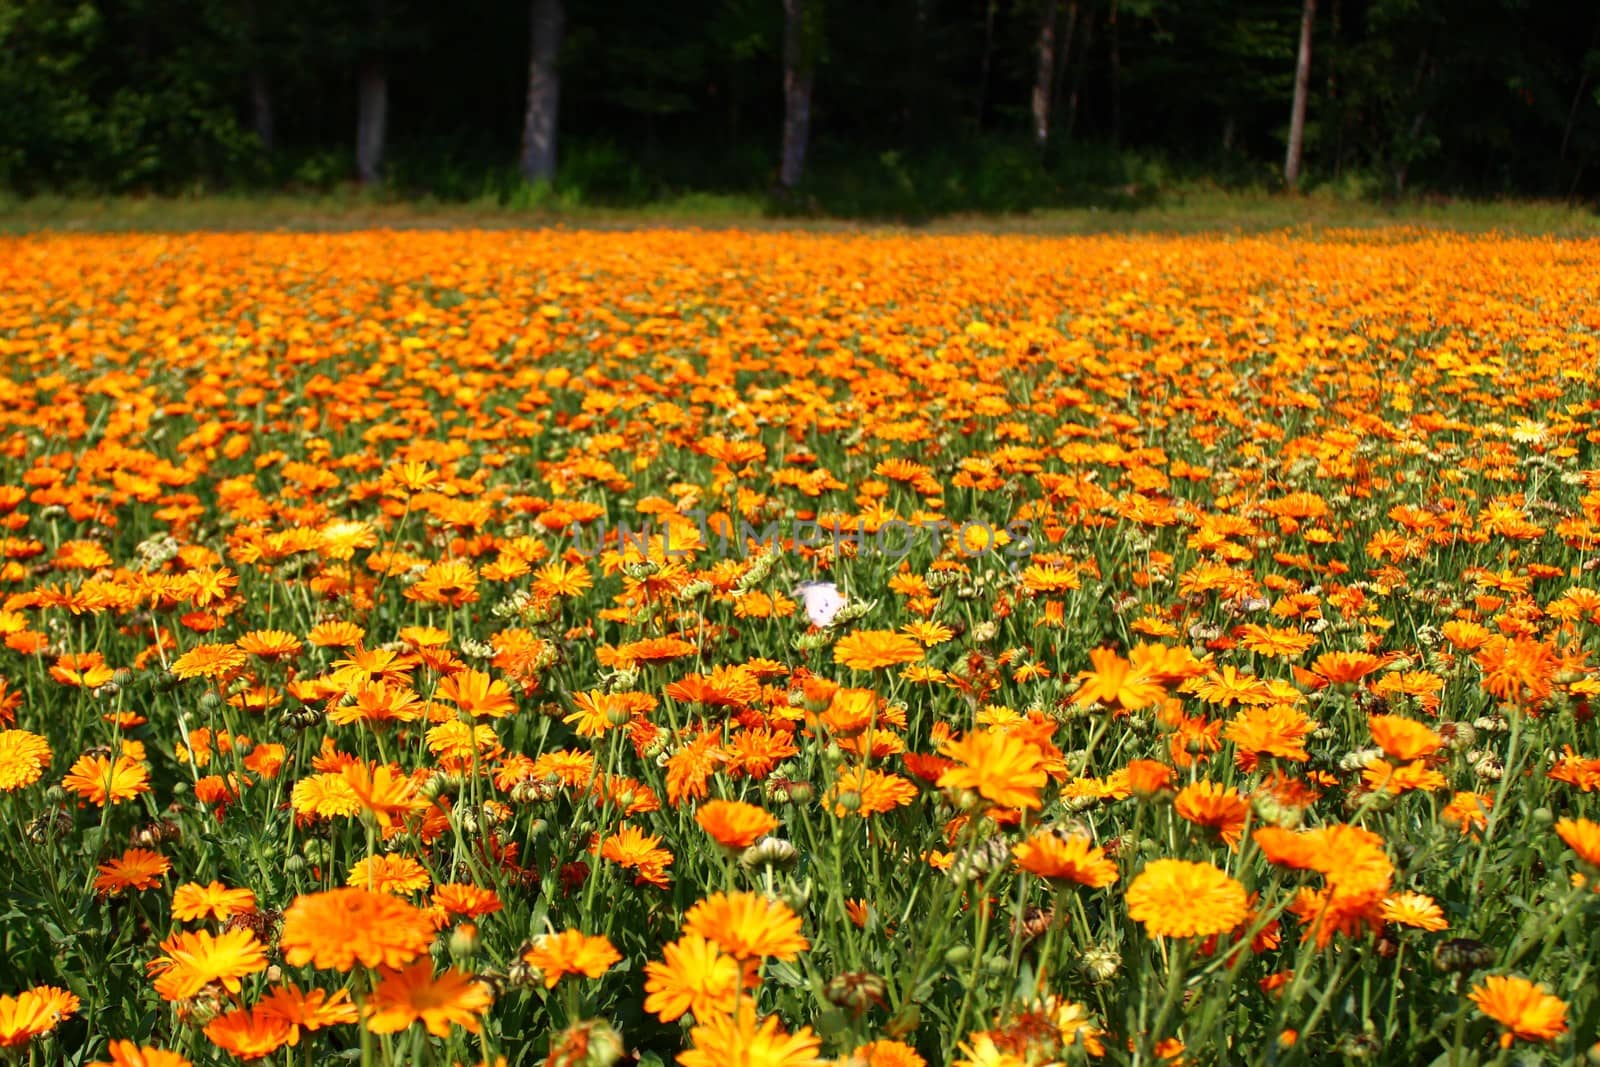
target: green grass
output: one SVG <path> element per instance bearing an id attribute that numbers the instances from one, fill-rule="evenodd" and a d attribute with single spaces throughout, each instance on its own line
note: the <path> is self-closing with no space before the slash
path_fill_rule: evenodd
<path id="1" fill-rule="evenodd" d="M 822 229 L 831 231 L 891 228 L 932 232 L 988 231 L 1053 235 L 1144 232 L 1263 232 L 1302 228 L 1324 229 L 1408 226 L 1469 232 L 1509 232 L 1574 237 L 1600 236 L 1600 215 L 1592 206 L 1539 201 L 1479 201 L 1424 197 L 1390 205 L 1320 190 L 1301 195 L 1227 191 L 1205 185 L 1185 185 L 1147 196 L 1132 192 L 1104 207 L 1079 207 L 1007 214 L 949 214 L 912 224 L 893 219 L 848 219 L 808 213 L 778 214 L 767 199 L 753 195 L 690 193 L 635 207 L 592 206 L 549 195 L 529 207 L 508 206 L 489 199 L 460 203 L 348 191 L 310 196 L 240 195 L 87 198 L 41 196 L 24 199 L 0 196 L 0 233 L 19 234 L 39 232 L 332 231 L 377 228 L 502 228 L 554 226 L 611 227 L 689 226 Z"/>

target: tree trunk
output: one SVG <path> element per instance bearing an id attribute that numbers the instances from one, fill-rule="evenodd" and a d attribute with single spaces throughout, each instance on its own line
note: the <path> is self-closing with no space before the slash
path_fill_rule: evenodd
<path id="1" fill-rule="evenodd" d="M 519 162 L 521 173 L 529 183 L 553 181 L 556 170 L 557 133 L 560 81 L 558 65 L 565 27 L 565 14 L 562 0 L 530 0 L 530 53 L 527 94 Z"/>
<path id="2" fill-rule="evenodd" d="M 269 152 L 273 149 L 275 130 L 269 83 L 264 71 L 257 65 L 253 65 L 249 75 L 253 129 L 264 150 Z"/>
<path id="3" fill-rule="evenodd" d="M 785 106 L 780 183 L 784 189 L 791 190 L 797 187 L 802 179 L 809 135 L 814 71 L 806 24 L 806 0 L 783 0 L 785 16 L 784 58 L 784 84 Z"/>
<path id="4" fill-rule="evenodd" d="M 1312 42 L 1315 17 L 1315 0 L 1303 0 L 1301 29 L 1298 48 L 1295 81 L 1284 175 L 1285 182 L 1291 189 L 1297 186 L 1301 170 L 1305 117 L 1310 75 Z"/>
<path id="5" fill-rule="evenodd" d="M 275 133 L 270 87 L 263 59 L 257 0 L 246 0 L 244 8 L 248 55 L 248 77 L 252 115 L 252 128 L 264 150 L 270 152 L 273 148 Z"/>
<path id="6" fill-rule="evenodd" d="M 1434 63 L 1431 59 L 1431 42 L 1421 53 L 1411 98 L 1420 103 L 1408 131 L 1408 136 L 1394 168 L 1394 194 L 1397 199 L 1405 195 L 1410 164 L 1417 154 L 1416 146 L 1421 136 L 1426 120 L 1425 92 L 1434 75 Z"/>
<path id="7" fill-rule="evenodd" d="M 1043 9 L 1037 43 L 1036 75 L 1031 104 L 1035 143 L 1041 149 L 1047 144 L 1049 136 L 1052 84 L 1055 67 L 1055 57 L 1057 10 L 1056 0 L 1044 0 Z"/>
<path id="8" fill-rule="evenodd" d="M 367 0 L 368 23 L 359 58 L 358 75 L 358 110 L 356 140 L 357 178 L 362 185 L 371 185 L 381 181 L 387 134 L 388 86 L 386 62 L 390 30 L 386 0 Z"/>
<path id="9" fill-rule="evenodd" d="M 1394 172 L 1394 191 L 1396 198 L 1402 198 L 1405 194 L 1410 161 L 1409 155 L 1402 159 Z M 1410 139 L 1409 143 L 1413 144 L 1419 139 L 1425 123 L 1426 112 L 1420 111 L 1415 115 L 1409 131 Z"/>
<path id="10" fill-rule="evenodd" d="M 386 72 L 381 59 L 370 59 L 362 63 L 359 74 L 358 95 L 357 168 L 358 180 L 363 184 L 372 184 L 380 181 L 386 137 L 388 86 Z"/>
<path id="11" fill-rule="evenodd" d="M 1069 0 L 1066 6 L 1066 20 L 1064 30 L 1060 35 L 1057 43 L 1055 68 L 1052 75 L 1051 111 L 1053 115 L 1059 112 L 1063 86 L 1073 50 L 1075 33 L 1080 12 L 1079 0 Z"/>
<path id="12" fill-rule="evenodd" d="M 1069 139 L 1073 136 L 1079 111 L 1085 77 L 1089 64 L 1089 56 L 1095 40 L 1095 8 L 1091 6 L 1085 19 L 1083 41 L 1075 68 L 1071 91 L 1068 100 L 1064 135 Z"/>
<path id="13" fill-rule="evenodd" d="M 1571 137 L 1588 82 L 1590 72 L 1585 64 L 1568 112 L 1563 132 L 1559 155 L 1559 159 L 1563 162 L 1567 161 Z M 1593 50 L 1600 41 L 1600 18 L 1598 18 L 1586 53 Z"/>

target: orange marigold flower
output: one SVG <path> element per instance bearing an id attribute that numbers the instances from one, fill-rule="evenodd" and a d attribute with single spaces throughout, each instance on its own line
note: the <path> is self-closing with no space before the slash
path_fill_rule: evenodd
<path id="1" fill-rule="evenodd" d="M 883 814 L 912 802 L 917 796 L 917 787 L 904 777 L 867 767 L 854 766 L 842 768 L 834 787 L 828 794 L 836 815 L 842 818 L 852 814 L 864 818 L 876 814 Z M 844 799 L 853 796 L 853 800 Z"/>
<path id="2" fill-rule="evenodd" d="M 1584 864 L 1593 867 L 1600 868 L 1600 825 L 1587 819 L 1563 818 L 1555 824 L 1555 830 L 1561 838 L 1577 855 Z"/>
<path id="3" fill-rule="evenodd" d="M 79 1000 L 75 995 L 52 986 L 37 986 L 13 996 L 0 994 L 0 1048 L 16 1048 L 26 1044 L 34 1037 L 49 1032 L 62 1020 L 78 1011 Z"/>
<path id="4" fill-rule="evenodd" d="M 1311 648 L 1319 640 L 1315 634 L 1306 633 L 1298 629 L 1271 627 L 1250 624 L 1242 627 L 1242 647 L 1251 652 L 1268 657 L 1295 658 Z"/>
<path id="5" fill-rule="evenodd" d="M 431 899 L 433 905 L 452 915 L 473 918 L 500 911 L 503 905 L 494 890 L 463 883 L 445 883 L 435 887 Z"/>
<path id="6" fill-rule="evenodd" d="M 686 913 L 683 923 L 683 932 L 699 934 L 714 942 L 730 955 L 742 961 L 771 956 L 784 961 L 791 961 L 811 946 L 803 935 L 801 919 L 782 900 L 770 900 L 760 894 L 744 892 L 726 893 L 719 892 L 697 902 Z"/>
<path id="7" fill-rule="evenodd" d="M 606 838 L 599 847 L 599 855 L 624 867 L 636 870 L 638 882 L 664 888 L 671 883 L 665 871 L 674 861 L 673 853 L 659 847 L 661 837 L 647 834 L 636 827 L 624 825 L 614 834 Z"/>
<path id="8" fill-rule="evenodd" d="M 1525 979 L 1513 976 L 1490 976 L 1471 990 L 1470 998 L 1482 1013 L 1506 1028 L 1500 1039 L 1501 1046 L 1506 1049 L 1517 1039 L 1532 1041 L 1549 1041 L 1566 1032 L 1566 1003 Z"/>
<path id="9" fill-rule="evenodd" d="M 467 670 L 447 677 L 439 685 L 435 694 L 437 698 L 454 703 L 459 709 L 475 718 L 500 718 L 516 712 L 516 703 L 506 682 L 481 671 Z"/>
<path id="10" fill-rule="evenodd" d="M 113 760 L 104 755 L 85 755 L 76 760 L 63 780 L 63 787 L 90 802 L 100 806 L 131 799 L 141 793 L 149 792 L 148 770 L 142 761 L 121 754 Z"/>
<path id="11" fill-rule="evenodd" d="M 880 630 L 863 630 L 851 633 L 840 639 L 834 646 L 833 657 L 835 663 L 853 670 L 865 671 L 919 661 L 924 656 L 923 646 L 910 636 L 892 631 Z"/>
<path id="12" fill-rule="evenodd" d="M 245 652 L 232 643 L 197 645 L 174 661 L 170 667 L 171 672 L 179 678 L 185 680 L 197 677 L 220 678 L 230 674 L 244 666 L 248 658 Z"/>
<path id="13" fill-rule="evenodd" d="M 888 1040 L 877 1040 L 857 1047 L 852 1053 L 850 1059 L 867 1067 L 926 1067 L 926 1060 L 922 1057 L 910 1046 L 898 1041 Z"/>
<path id="14" fill-rule="evenodd" d="M 1572 747 L 1563 745 L 1563 754 L 1547 774 L 1548 778 L 1574 786 L 1585 793 L 1600 789 L 1600 758 L 1585 758 L 1576 754 Z M 0 788 L 3 788 L 4 757 L 0 755 Z M 3 745 L 5 735 L 0 733 L 0 745 Z"/>
<path id="15" fill-rule="evenodd" d="M 640 663 L 663 662 L 695 654 L 699 650 L 694 643 L 674 637 L 644 639 L 622 645 L 611 653 L 617 666 L 624 667 Z"/>
<path id="16" fill-rule="evenodd" d="M 540 971 L 546 988 L 553 988 L 563 976 L 570 974 L 599 979 L 613 964 L 621 960 L 621 955 L 604 935 L 589 936 L 576 929 L 568 929 L 555 933 L 538 936 L 523 954 L 523 960 Z"/>
<path id="17" fill-rule="evenodd" d="M 302 642 L 293 634 L 279 630 L 256 630 L 243 635 L 234 643 L 241 651 L 266 659 L 273 660 L 297 655 L 303 647 Z"/>
<path id="18" fill-rule="evenodd" d="M 941 754 L 958 762 L 940 775 L 936 785 L 941 789 L 974 790 L 996 806 L 1023 809 L 1035 809 L 1041 806 L 1039 793 L 1049 779 L 1039 749 L 1002 728 L 972 731 L 962 739 L 946 741 L 938 748 Z"/>
<path id="19" fill-rule="evenodd" d="M 365 636 L 364 631 L 356 624 L 342 620 L 332 620 L 317 624 L 308 634 L 307 639 L 314 646 L 328 648 L 343 648 L 357 646 Z"/>
<path id="20" fill-rule="evenodd" d="M 1232 846 L 1237 844 L 1250 812 L 1250 803 L 1236 789 L 1208 781 L 1197 781 L 1180 790 L 1174 799 L 1174 809 L 1179 816 L 1196 825 L 1216 831 L 1223 841 Z"/>
<path id="21" fill-rule="evenodd" d="M 1397 766 L 1382 759 L 1372 759 L 1362 771 L 1362 782 L 1372 791 L 1386 791 L 1398 795 L 1414 790 L 1432 792 L 1447 788 L 1448 782 L 1441 773 L 1431 767 L 1423 759 Z"/>
<path id="22" fill-rule="evenodd" d="M 258 1059 L 271 1054 L 286 1045 L 297 1032 L 291 1024 L 280 1016 L 255 1009 L 239 1008 L 217 1017 L 205 1027 L 204 1033 L 212 1043 L 243 1060 Z"/>
<path id="23" fill-rule="evenodd" d="M 1430 756 L 1443 745 L 1444 739 L 1424 724 L 1395 715 L 1371 715 L 1369 719 L 1369 727 L 1375 743 L 1393 760 L 1404 763 Z"/>
<path id="24" fill-rule="evenodd" d="M 1296 762 L 1305 762 L 1310 759 L 1304 743 L 1317 725 L 1289 703 L 1265 705 L 1246 706 L 1224 726 L 1222 737 L 1235 745 L 1237 765 L 1246 772 L 1254 771 L 1260 756 L 1270 756 Z"/>
<path id="25" fill-rule="evenodd" d="M 1267 826 L 1253 832 L 1253 839 L 1271 863 L 1321 872 L 1332 884 L 1337 884 L 1353 892 L 1367 892 L 1386 887 L 1394 869 L 1383 850 L 1383 838 L 1375 832 L 1346 824 L 1334 824 L 1298 832 Z"/>
<path id="26" fill-rule="evenodd" d="M 1130 761 L 1122 770 L 1122 775 L 1129 793 L 1141 799 L 1148 799 L 1172 789 L 1176 776 L 1174 769 L 1170 766 L 1157 761 L 1140 759 Z"/>
<path id="27" fill-rule="evenodd" d="M 1248 900 L 1244 886 L 1213 865 L 1173 859 L 1161 859 L 1150 862 L 1130 884 L 1126 896 L 1129 917 L 1143 923 L 1148 935 L 1154 937 L 1201 937 L 1226 933 L 1244 921 L 1249 913 Z"/>
<path id="28" fill-rule="evenodd" d="M 672 1022 L 687 1013 L 699 1020 L 731 1012 L 737 1004 L 742 981 L 741 967 L 735 958 L 722 952 L 717 943 L 698 934 L 689 933 L 662 948 L 662 962 L 650 961 L 644 966 L 646 998 L 643 1009 L 657 1015 L 664 1022 Z"/>
<path id="29" fill-rule="evenodd" d="M 1494 799 L 1492 795 L 1461 791 L 1454 794 L 1451 800 L 1439 813 L 1442 821 L 1464 833 L 1485 828 Z"/>
<path id="30" fill-rule="evenodd" d="M 353 866 L 346 882 L 348 886 L 356 886 L 379 892 L 402 896 L 429 887 L 431 879 L 425 868 L 414 858 L 394 853 L 363 857 Z"/>
<path id="31" fill-rule="evenodd" d="M 459 1026 L 471 1033 L 480 1032 L 480 1017 L 492 1005 L 493 995 L 487 986 L 468 973 L 451 967 L 435 975 L 431 961 L 424 957 L 402 969 L 385 971 L 366 1004 L 366 1028 L 373 1033 L 397 1033 L 419 1020 L 434 1037 L 449 1038 L 453 1026 Z"/>
<path id="32" fill-rule="evenodd" d="M 1355 683 L 1385 665 L 1383 658 L 1370 653 L 1360 652 L 1328 652 L 1318 657 L 1313 663 L 1308 674 L 1315 677 L 1304 678 L 1314 687 Z"/>
<path id="33" fill-rule="evenodd" d="M 958 1049 L 965 1057 L 953 1060 L 952 1067 L 1027 1067 L 1027 1060 L 1004 1049 L 996 1043 L 994 1034 L 987 1031 L 980 1031 L 971 1035 L 968 1041 L 958 1043 Z"/>
<path id="34" fill-rule="evenodd" d="M 1096 648 L 1089 653 L 1092 668 L 1076 675 L 1081 684 L 1072 701 L 1080 706 L 1098 703 L 1125 711 L 1135 710 L 1157 702 L 1166 696 L 1166 690 L 1151 672 L 1135 665 L 1109 648 Z"/>
<path id="35" fill-rule="evenodd" d="M 94 689 L 105 685 L 113 679 L 115 672 L 105 664 L 102 654 L 97 651 L 79 654 L 67 653 L 58 657 L 54 665 L 49 668 L 50 676 L 62 684 L 85 689 Z"/>
<path id="36" fill-rule="evenodd" d="M 256 1005 L 256 1012 L 281 1018 L 294 1029 L 286 1042 L 291 1046 L 298 1045 L 301 1030 L 314 1031 L 335 1025 L 350 1024 L 358 1021 L 358 1011 L 347 990 L 341 989 L 330 994 L 322 989 L 301 990 L 293 984 L 272 987 Z"/>
<path id="37" fill-rule="evenodd" d="M 192 1067 L 192 1063 L 177 1052 L 159 1049 L 152 1046 L 140 1046 L 129 1040 L 114 1040 L 109 1043 L 107 1050 L 110 1060 L 93 1061 L 88 1067 Z"/>
<path id="38" fill-rule="evenodd" d="M 1385 898 L 1382 905 L 1381 916 L 1386 921 L 1432 932 L 1447 929 L 1449 924 L 1442 910 L 1432 898 L 1420 893 L 1404 892 Z"/>
<path id="39" fill-rule="evenodd" d="M 292 966 L 310 965 L 349 972 L 358 962 L 368 967 L 401 967 L 427 951 L 436 931 L 428 913 L 390 895 L 359 888 L 344 888 L 299 896 L 285 911 L 280 943 L 286 961 Z"/>
<path id="40" fill-rule="evenodd" d="M 477 601 L 479 578 L 471 563 L 464 559 L 445 559 L 428 565 L 420 579 L 405 589 L 406 599 L 419 602 L 439 604 L 457 608 Z"/>
<path id="41" fill-rule="evenodd" d="M 161 877 L 171 870 L 170 860 L 154 851 L 141 848 L 131 848 L 120 857 L 100 865 L 93 886 L 104 895 L 116 895 L 125 890 L 142 890 L 152 888 L 159 884 Z"/>
<path id="42" fill-rule="evenodd" d="M 785 1032 L 775 1015 L 757 1021 L 755 1001 L 744 996 L 731 1014 L 712 1016 L 693 1027 L 690 1033 L 691 1048 L 678 1055 L 678 1062 L 685 1067 L 727 1067 L 731 1064 L 759 1064 L 763 1067 L 823 1067 L 828 1062 L 819 1056 L 820 1041 L 807 1026 L 792 1035 Z"/>
<path id="43" fill-rule="evenodd" d="M 1048 831 L 1041 831 L 1014 847 L 1013 856 L 1018 868 L 1056 883 L 1073 883 L 1094 888 L 1102 888 L 1117 882 L 1119 875 L 1118 866 L 1086 836 L 1077 833 L 1066 837 Z"/>
<path id="44" fill-rule="evenodd" d="M 779 820 L 760 807 L 742 802 L 716 799 L 703 802 L 695 813 L 696 822 L 721 846 L 732 849 L 744 849 L 779 826 Z"/>
<path id="45" fill-rule="evenodd" d="M 1237 705 L 1268 704 L 1283 700 L 1282 696 L 1275 693 L 1273 685 L 1254 675 L 1241 671 L 1229 664 L 1204 676 L 1191 679 L 1180 687 L 1181 691 L 1194 694 L 1207 703 L 1227 708 Z"/>
<path id="46" fill-rule="evenodd" d="M 1440 628 L 1441 635 L 1458 649 L 1469 652 L 1475 651 L 1483 646 L 1491 637 L 1491 631 L 1477 623 L 1460 620 L 1451 620 L 1443 624 Z"/>
<path id="47" fill-rule="evenodd" d="M 396 820 L 419 812 L 428 807 L 428 802 L 419 795 L 415 781 L 390 764 L 371 765 L 361 762 L 355 762 L 344 768 L 341 773 L 345 783 L 354 794 L 363 810 L 370 811 L 387 835 L 398 828 Z"/>
<path id="48" fill-rule="evenodd" d="M 241 990 L 241 978 L 264 970 L 267 965 L 264 947 L 250 930 L 241 928 L 214 935 L 208 931 L 178 932 L 161 943 L 162 955 L 147 963 L 147 972 L 158 976 L 154 983 L 156 991 L 169 1002 L 190 999 L 210 982 L 218 982 L 228 991 L 236 994 Z"/>

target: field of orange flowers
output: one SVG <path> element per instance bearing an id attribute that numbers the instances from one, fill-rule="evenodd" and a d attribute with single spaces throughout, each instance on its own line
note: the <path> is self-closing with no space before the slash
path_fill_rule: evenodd
<path id="1" fill-rule="evenodd" d="M 1565 1063 L 1600 1059 L 1600 393 L 1600 244 L 1391 232 L 1310 237 L 1083 239 L 556 231 L 17 238 L 0 247 L 0 1063 L 146 1065 L 265 1063 L 1030 1067 L 1061 1063 Z"/>

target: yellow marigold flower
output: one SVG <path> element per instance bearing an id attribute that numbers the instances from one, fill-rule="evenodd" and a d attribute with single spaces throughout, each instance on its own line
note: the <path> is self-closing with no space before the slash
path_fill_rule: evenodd
<path id="1" fill-rule="evenodd" d="M 1173 859 L 1161 859 L 1150 862 L 1129 886 L 1126 897 L 1129 916 L 1143 924 L 1151 937 L 1201 937 L 1222 934 L 1232 930 L 1245 920 L 1249 911 L 1247 895 L 1244 886 L 1213 865 Z"/>
<path id="2" fill-rule="evenodd" d="M 0 792 L 11 792 L 32 784 L 38 780 L 49 765 L 52 755 L 48 742 L 42 736 L 20 729 L 0 730 Z"/>
<path id="3" fill-rule="evenodd" d="M 410 857 L 391 853 L 363 858 L 353 866 L 347 880 L 347 885 L 402 896 L 428 887 L 432 880 L 426 870 L 418 861 Z"/>

